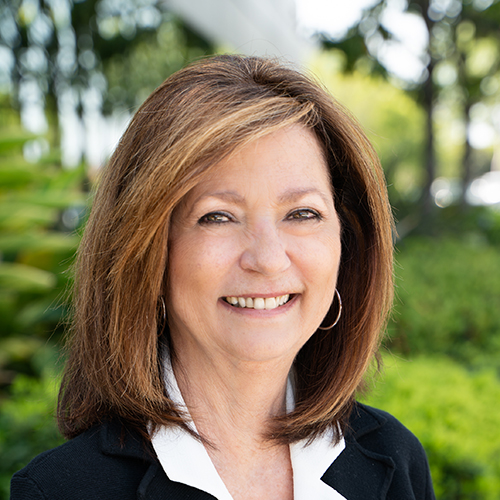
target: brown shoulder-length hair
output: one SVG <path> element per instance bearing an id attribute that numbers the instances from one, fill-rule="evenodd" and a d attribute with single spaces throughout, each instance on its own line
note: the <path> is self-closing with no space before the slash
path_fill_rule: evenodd
<path id="1" fill-rule="evenodd" d="M 334 202 L 342 227 L 342 250 L 337 286 L 344 305 L 339 323 L 330 331 L 317 330 L 299 352 L 294 363 L 296 378 L 296 409 L 272 422 L 270 435 L 284 443 L 312 437 L 330 427 L 344 429 L 356 392 L 379 344 L 379 340 L 392 300 L 392 218 L 382 170 L 373 148 L 353 117 L 319 85 L 299 72 L 270 59 L 225 55 L 199 61 L 174 74 L 155 90 L 136 113 L 103 174 L 81 244 L 76 265 L 74 319 L 66 368 L 59 396 L 58 415 L 60 428 L 66 437 L 73 437 L 104 419 L 117 418 L 147 435 L 148 425 L 184 425 L 182 415 L 168 397 L 162 378 L 161 348 L 169 328 L 164 329 L 161 301 L 168 275 L 168 240 L 171 214 L 180 201 L 224 157 L 250 141 L 294 124 L 301 124 L 314 132 L 323 146 L 333 186 Z M 338 305 L 335 300 L 324 324 L 336 317 Z"/>

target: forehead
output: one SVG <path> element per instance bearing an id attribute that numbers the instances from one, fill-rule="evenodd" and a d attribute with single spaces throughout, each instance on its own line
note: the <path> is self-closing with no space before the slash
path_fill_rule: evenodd
<path id="1" fill-rule="evenodd" d="M 282 191 L 285 197 L 287 191 L 304 192 L 318 190 L 328 194 L 332 191 L 329 173 L 322 146 L 313 131 L 300 125 L 295 125 L 268 134 L 249 142 L 209 169 L 198 184 L 188 193 L 187 198 L 192 201 L 212 193 L 227 193 L 227 196 L 243 196 L 246 191 L 256 188 L 262 190 L 262 195 L 266 195 L 266 188 L 271 188 L 275 191 Z"/>

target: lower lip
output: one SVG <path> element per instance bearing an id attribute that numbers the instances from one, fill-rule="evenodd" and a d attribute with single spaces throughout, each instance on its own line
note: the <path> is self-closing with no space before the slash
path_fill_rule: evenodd
<path id="1" fill-rule="evenodd" d="M 286 312 L 295 305 L 296 301 L 298 300 L 299 294 L 296 294 L 285 304 L 269 310 L 265 309 L 258 309 L 242 307 L 235 307 L 231 305 L 221 298 L 219 301 L 222 305 L 230 311 L 237 314 L 242 314 L 246 316 L 265 317 L 269 317 L 281 314 Z"/>

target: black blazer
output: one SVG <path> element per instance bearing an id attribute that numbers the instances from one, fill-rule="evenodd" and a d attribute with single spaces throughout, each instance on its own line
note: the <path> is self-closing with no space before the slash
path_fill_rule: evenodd
<path id="1" fill-rule="evenodd" d="M 155 456 L 151 446 L 134 433 L 115 423 L 105 423 L 87 431 L 57 448 L 43 453 L 14 475 L 11 482 L 11 500 L 87 500 L 91 499 L 114 500 L 130 500 L 134 499 L 153 500 L 214 500 L 212 495 L 189 486 L 169 480 Z M 346 448 L 325 473 L 321 480 L 334 488 L 348 500 L 428 500 L 435 499 L 425 453 L 417 438 L 393 417 L 382 411 L 358 404 L 352 413 L 349 429 L 345 436 Z"/>

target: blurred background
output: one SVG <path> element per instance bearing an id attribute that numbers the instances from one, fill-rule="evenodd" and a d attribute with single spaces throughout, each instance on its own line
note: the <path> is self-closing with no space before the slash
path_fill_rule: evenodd
<path id="1" fill-rule="evenodd" d="M 0 0 L 0 499 L 7 499 L 10 476 L 38 453 L 61 442 L 53 418 L 58 379 L 64 356 L 61 346 L 69 319 L 71 264 L 92 201 L 91 194 L 97 176 L 136 108 L 167 76 L 193 60 L 213 53 L 230 52 L 284 57 L 319 79 L 361 122 L 381 157 L 397 222 L 396 255 L 397 298 L 384 343 L 384 374 L 373 381 L 373 391 L 363 399 L 396 415 L 420 438 L 428 454 L 439 500 L 500 499 L 500 0 L 193 0 Z"/>

